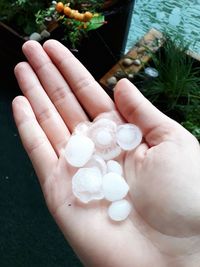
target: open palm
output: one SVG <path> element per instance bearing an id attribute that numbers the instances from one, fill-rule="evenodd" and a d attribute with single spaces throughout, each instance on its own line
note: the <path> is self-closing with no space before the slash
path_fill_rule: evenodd
<path id="1" fill-rule="evenodd" d="M 175 122 L 167 117 L 150 104 L 131 83 L 124 79 L 117 84 L 115 91 L 115 104 L 88 72 L 68 50 L 58 42 L 54 40 L 49 40 L 42 47 L 37 42 L 29 41 L 22 48 L 29 63 L 25 62 L 19 63 L 14 70 L 19 84 L 25 97 L 19 96 L 13 102 L 13 110 L 16 123 L 24 146 L 32 162 L 38 177 L 49 209 L 66 238 L 70 243 L 82 261 L 86 266 L 123 267 L 176 266 L 200 266 L 200 215 L 200 152 L 199 145 L 195 138 Z M 94 119 L 99 116 L 122 117 L 126 121 L 137 124 L 142 130 L 144 137 L 144 142 L 133 151 L 127 153 L 120 158 L 130 190 L 129 198 L 133 205 L 133 209 L 128 219 L 120 223 L 113 222 L 108 218 L 106 210 L 108 205 L 105 201 L 92 202 L 86 205 L 80 203 L 74 198 L 71 188 L 71 177 L 74 171 L 66 162 L 63 154 L 63 150 L 75 126 L 81 122 Z"/>

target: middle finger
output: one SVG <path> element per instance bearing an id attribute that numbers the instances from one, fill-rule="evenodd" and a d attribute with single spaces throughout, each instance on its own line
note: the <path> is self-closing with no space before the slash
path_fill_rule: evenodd
<path id="1" fill-rule="evenodd" d="M 30 41 L 25 43 L 23 47 L 23 51 L 29 62 L 35 71 L 43 87 L 63 119 L 70 131 L 72 131 L 75 126 L 79 123 L 88 119 L 84 111 L 74 95 L 71 91 L 67 83 L 64 78 L 53 63 L 42 47 L 38 42 Z"/>

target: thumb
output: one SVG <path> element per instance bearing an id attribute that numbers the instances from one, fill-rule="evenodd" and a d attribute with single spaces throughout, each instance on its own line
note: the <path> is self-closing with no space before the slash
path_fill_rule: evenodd
<path id="1" fill-rule="evenodd" d="M 175 126 L 175 128 L 179 127 L 177 123 L 168 117 L 160 111 L 148 100 L 144 97 L 141 93 L 131 82 L 126 79 L 121 79 L 117 84 L 114 91 L 114 97 L 116 106 L 118 110 L 121 114 L 128 122 L 136 124 L 142 130 L 144 137 L 149 139 L 153 138 L 151 133 L 153 132 L 154 139 L 162 134 L 162 141 L 164 136 L 160 131 L 165 131 L 165 137 L 167 128 L 170 132 Z"/>

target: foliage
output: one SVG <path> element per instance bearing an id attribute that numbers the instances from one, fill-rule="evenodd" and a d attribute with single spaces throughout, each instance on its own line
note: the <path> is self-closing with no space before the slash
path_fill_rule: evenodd
<path id="1" fill-rule="evenodd" d="M 199 92 L 199 96 L 193 96 L 192 100 L 191 98 L 191 103 L 187 105 L 185 110 L 181 111 L 185 113 L 185 119 L 182 123 L 183 126 L 188 129 L 191 133 L 197 137 L 200 142 L 200 94 Z M 183 105 L 182 108 L 183 109 L 184 109 Z M 200 89 L 199 90 L 200 92 Z"/>
<path id="2" fill-rule="evenodd" d="M 101 0 L 72 0 L 70 1 L 64 0 L 63 4 L 75 10 L 82 13 L 88 11 L 92 12 L 94 15 L 92 19 L 86 23 L 81 22 L 71 18 L 66 17 L 63 13 L 58 13 L 55 8 L 57 2 L 52 2 L 49 0 L 45 0 L 41 1 L 37 0 L 0 0 L 0 20 L 8 24 L 17 31 L 23 36 L 29 35 L 34 32 L 39 32 L 46 28 L 48 31 L 48 25 L 50 20 L 54 23 L 62 26 L 64 30 L 64 39 L 68 41 L 70 45 L 74 48 L 80 43 L 82 37 L 84 37 L 89 30 L 93 30 L 103 25 L 104 23 L 104 16 L 99 13 L 98 15 L 95 13 L 102 11 L 102 8 L 105 1 Z"/>
<path id="3" fill-rule="evenodd" d="M 198 61 L 188 55 L 188 50 L 189 44 L 185 44 L 184 40 L 179 36 L 170 37 L 166 33 L 165 37 L 165 41 L 163 46 L 156 54 L 152 54 L 152 65 L 158 70 L 159 76 L 148 83 L 142 89 L 144 94 L 158 107 L 164 112 L 180 122 L 185 127 L 190 131 L 198 138 L 200 139 L 200 65 Z"/>
<path id="4" fill-rule="evenodd" d="M 28 35 L 33 32 L 37 30 L 37 26 L 35 22 L 35 13 L 39 10 L 45 8 L 46 4 L 48 4 L 44 1 L 26 0 L 1 0 L 0 3 L 0 20 L 9 24 L 10 25 L 22 35 Z"/>
<path id="5" fill-rule="evenodd" d="M 60 24 L 64 25 L 64 34 L 65 32 L 63 39 L 64 40 L 68 43 L 70 43 L 72 49 L 77 49 L 80 44 L 80 42 L 83 37 L 87 37 L 87 32 L 91 30 L 94 30 L 103 25 L 104 21 L 104 16 L 99 14 L 98 16 L 92 18 L 90 22 L 90 24 L 89 22 L 86 28 L 85 28 L 83 23 L 80 22 L 75 20 L 71 21 L 71 20 L 66 18 L 60 22 L 62 23 Z"/>
<path id="6" fill-rule="evenodd" d="M 70 3 L 70 5 L 72 8 L 84 11 L 90 10 L 92 12 L 96 12 L 102 10 L 102 7 L 105 1 L 103 0 L 89 0 L 91 1 L 83 0 L 71 0 Z"/>

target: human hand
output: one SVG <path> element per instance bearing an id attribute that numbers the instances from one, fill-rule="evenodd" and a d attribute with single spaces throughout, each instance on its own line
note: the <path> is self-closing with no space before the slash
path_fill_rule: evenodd
<path id="1" fill-rule="evenodd" d="M 13 110 L 16 123 L 24 146 L 31 160 L 40 182 L 48 208 L 68 241 L 86 266 L 123 267 L 141 267 L 158 266 L 191 267 L 200 265 L 200 174 L 200 149 L 197 140 L 188 132 L 177 123 L 158 111 L 131 83 L 124 79 L 117 84 L 115 91 L 115 105 L 89 73 L 67 49 L 55 40 L 48 40 L 42 48 L 37 42 L 29 41 L 22 48 L 29 63 L 23 62 L 18 64 L 15 69 L 15 74 L 24 96 L 17 97 L 13 102 Z M 83 205 L 75 200 L 71 188 L 71 177 L 74 169 L 67 165 L 63 154 L 63 150 L 74 128 L 79 123 L 99 116 L 123 117 L 127 121 L 138 125 L 143 132 L 144 140 L 134 151 L 126 153 L 120 160 L 123 166 L 126 179 L 130 187 L 129 198 L 133 205 L 133 210 L 128 219 L 120 223 L 111 222 L 106 214 L 107 205 L 104 201 Z"/>

